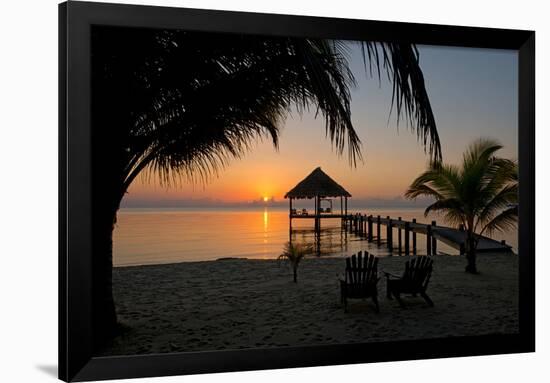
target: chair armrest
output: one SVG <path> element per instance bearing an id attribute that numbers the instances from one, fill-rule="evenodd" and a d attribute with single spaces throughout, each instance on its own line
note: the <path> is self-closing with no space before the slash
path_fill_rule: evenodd
<path id="1" fill-rule="evenodd" d="M 385 274 L 386 278 L 394 278 L 399 279 L 402 277 L 394 274 L 392 274 L 388 272 L 382 272 Z"/>

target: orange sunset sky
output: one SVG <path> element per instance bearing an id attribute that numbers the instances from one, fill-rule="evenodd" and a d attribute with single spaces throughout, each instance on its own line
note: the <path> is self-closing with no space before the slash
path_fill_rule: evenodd
<path id="1" fill-rule="evenodd" d="M 350 53 L 351 68 L 359 85 L 352 92 L 352 120 L 362 142 L 363 162 L 359 162 L 356 168 L 350 167 L 347 156 L 338 157 L 325 135 L 323 118 L 315 119 L 312 113 L 301 117 L 296 114 L 289 116 L 283 127 L 278 151 L 274 149 L 270 141 L 258 142 L 244 158 L 233 161 L 207 184 L 191 184 L 184 181 L 178 187 L 164 188 L 154 181 L 136 180 L 131 186 L 122 206 L 155 206 L 165 200 L 190 201 L 209 199 L 224 202 L 245 202 L 267 197 L 281 200 L 286 192 L 318 166 L 348 190 L 355 199 L 381 198 L 390 199 L 401 196 L 411 181 L 425 168 L 428 158 L 422 146 L 404 124 L 397 127 L 394 114 L 388 119 L 391 97 L 391 85 L 383 80 L 380 87 L 377 79 L 368 79 L 358 50 L 355 46 Z M 496 137 L 505 147 L 499 155 L 517 159 L 517 55 L 514 51 L 461 48 L 419 46 L 420 59 L 439 132 L 445 162 L 457 163 L 469 142 L 480 137 Z"/>

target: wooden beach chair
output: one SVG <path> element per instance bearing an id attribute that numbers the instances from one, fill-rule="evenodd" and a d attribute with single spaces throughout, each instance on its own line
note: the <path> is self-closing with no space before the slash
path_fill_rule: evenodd
<path id="1" fill-rule="evenodd" d="M 430 279 L 433 267 L 433 260 L 426 256 L 419 256 L 413 258 L 405 263 L 405 273 L 400 277 L 385 272 L 387 287 L 387 298 L 391 300 L 393 295 L 401 306 L 404 307 L 404 303 L 401 299 L 400 294 L 409 294 L 415 297 L 418 293 L 427 302 L 429 306 L 434 306 L 433 301 L 427 296 L 426 292 Z"/>
<path id="2" fill-rule="evenodd" d="M 340 277 L 341 302 L 344 306 L 345 313 L 347 310 L 347 303 L 348 299 L 359 299 L 372 298 L 376 308 L 376 312 L 379 312 L 377 285 L 379 280 L 377 268 L 378 262 L 377 258 L 365 251 L 364 256 L 361 251 L 356 255 L 346 258 L 346 268 L 342 279 Z"/>

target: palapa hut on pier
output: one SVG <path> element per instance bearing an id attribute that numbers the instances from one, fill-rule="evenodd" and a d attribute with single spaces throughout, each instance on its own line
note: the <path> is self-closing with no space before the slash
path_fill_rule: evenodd
<path id="1" fill-rule="evenodd" d="M 320 232 L 320 220 L 323 218 L 344 218 L 347 214 L 347 199 L 352 195 L 318 167 L 292 189 L 284 197 L 289 199 L 289 210 L 290 226 L 292 226 L 292 219 L 299 218 L 310 218 L 315 220 L 315 230 Z M 314 213 L 310 214 L 307 212 L 297 212 L 293 207 L 293 199 L 314 199 Z M 340 198 L 340 214 L 334 214 L 332 200 L 334 198 Z M 328 202 L 331 207 L 324 208 L 320 205 L 325 201 Z"/>

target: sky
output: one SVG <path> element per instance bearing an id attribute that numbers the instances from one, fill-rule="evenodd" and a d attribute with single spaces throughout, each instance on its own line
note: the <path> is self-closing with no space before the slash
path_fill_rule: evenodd
<path id="1" fill-rule="evenodd" d="M 389 115 L 391 100 L 391 84 L 385 79 L 372 78 L 365 72 L 360 50 L 356 44 L 350 43 L 350 67 L 357 81 L 357 87 L 352 90 L 352 121 L 361 140 L 363 160 L 354 168 L 350 166 L 346 155 L 338 156 L 325 134 L 323 119 L 307 113 L 301 116 L 294 113 L 285 121 L 280 138 L 279 150 L 275 150 L 271 142 L 258 141 L 244 158 L 233 161 L 206 185 L 185 183 L 168 189 L 153 181 L 148 182 L 138 178 L 130 187 L 122 205 L 128 207 L 163 206 L 168 203 L 192 206 L 247 203 L 265 198 L 281 201 L 286 193 L 318 166 L 351 193 L 353 201 L 401 201 L 404 192 L 413 179 L 425 169 L 429 158 L 422 145 L 403 123 L 397 126 L 395 115 Z M 505 147 L 498 153 L 504 157 L 517 159 L 517 55 L 515 51 L 456 47 L 419 46 L 420 61 L 441 142 L 444 163 L 459 163 L 463 152 L 469 143 L 480 137 L 497 138 Z"/>

